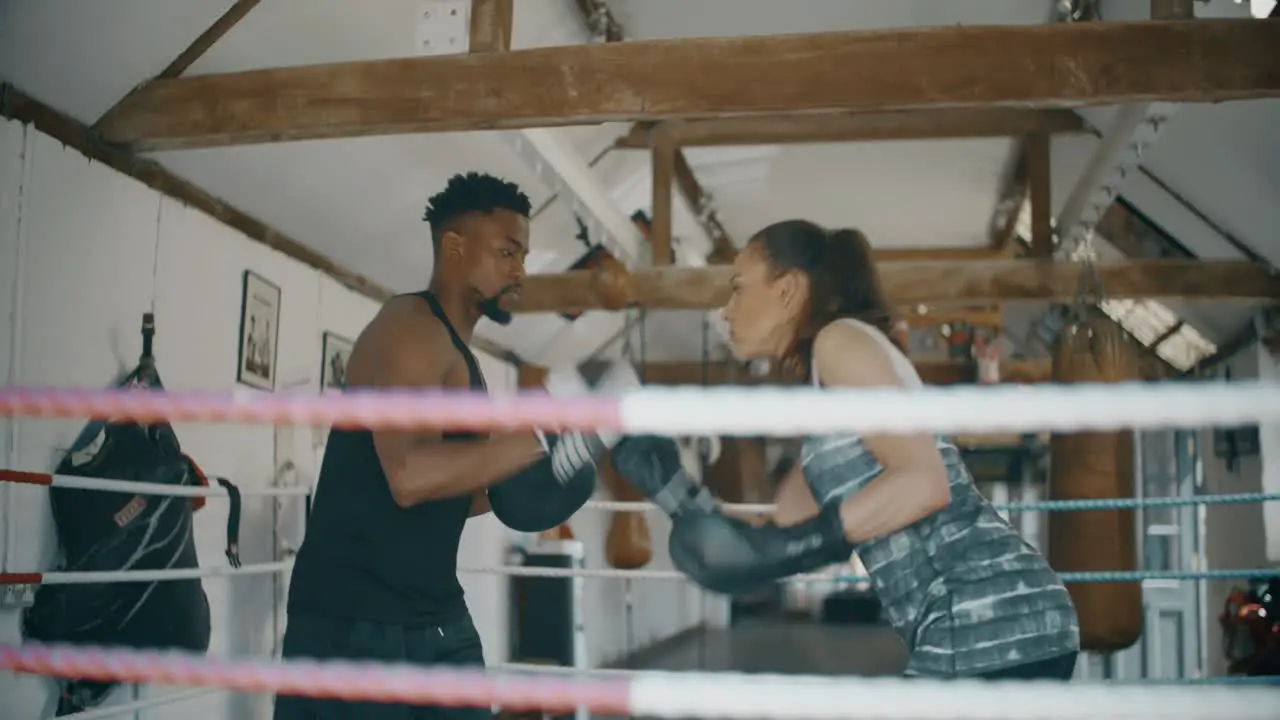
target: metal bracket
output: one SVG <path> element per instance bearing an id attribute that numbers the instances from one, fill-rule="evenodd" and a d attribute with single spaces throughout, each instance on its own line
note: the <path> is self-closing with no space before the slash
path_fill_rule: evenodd
<path id="1" fill-rule="evenodd" d="M 7 584 L 0 591 L 0 609 L 9 610 L 29 608 L 34 604 L 35 596 L 38 584 Z"/>
<path id="2" fill-rule="evenodd" d="M 635 225 L 605 190 L 587 163 L 576 151 L 560 130 L 548 128 L 530 128 L 506 133 L 504 137 L 517 155 L 549 189 L 559 193 L 568 200 L 571 212 L 581 218 L 587 229 L 588 236 L 596 239 L 623 263 L 633 267 L 641 252 L 642 243 Z"/>
<path id="3" fill-rule="evenodd" d="M 1055 231 L 1059 239 L 1054 254 L 1057 259 L 1069 259 L 1078 249 L 1087 248 L 1095 227 L 1108 207 L 1116 200 L 1127 177 L 1139 167 L 1143 153 L 1152 144 L 1179 107 L 1176 103 L 1154 102 L 1122 106 L 1101 138 L 1099 145 L 1073 188 L 1055 222 Z M 1064 324 L 1057 307 L 1052 307 L 1032 321 L 1031 333 L 1050 348 Z M 1092 258 L 1079 258 L 1088 262 Z"/>
<path id="4" fill-rule="evenodd" d="M 470 14 L 471 4 L 469 0 L 420 0 L 417 17 L 415 24 L 417 51 L 419 55 L 432 56 L 464 54 L 469 51 L 470 29 Z"/>

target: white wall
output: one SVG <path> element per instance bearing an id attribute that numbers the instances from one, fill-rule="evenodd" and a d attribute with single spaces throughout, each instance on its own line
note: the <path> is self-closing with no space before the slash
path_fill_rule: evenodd
<path id="1" fill-rule="evenodd" d="M 9 384 L 103 387 L 135 363 L 141 348 L 139 328 L 143 312 L 156 314 L 155 355 L 167 388 L 253 391 L 235 382 L 242 271 L 249 268 L 282 287 L 277 386 L 318 387 L 322 333 L 328 330 L 353 339 L 376 310 L 376 304 L 315 271 L 66 148 L 36 130 L 6 120 L 0 127 L 0 323 L 0 376 Z M 587 580 L 584 603 L 590 662 L 597 665 L 700 622 L 703 608 L 720 606 L 684 582 L 635 582 L 632 641 L 628 644 L 622 612 L 623 580 Z M 209 475 L 225 475 L 242 487 L 266 486 L 286 459 L 299 464 L 303 480 L 310 483 L 318 466 L 308 427 L 283 431 L 266 426 L 181 424 L 175 428 L 184 447 Z M 204 580 L 214 617 L 210 653 L 264 657 L 274 651 L 284 611 L 276 618 L 277 581 L 264 575 Z M 0 554 L 6 571 L 47 571 L 56 560 L 57 542 L 45 489 L 0 483 Z M 0 450 L 4 467 L 48 472 L 84 422 L 0 419 Z M 507 660 L 507 579 L 494 574 L 463 574 L 462 582 L 491 664 Z M 145 717 L 269 717 L 270 697 L 219 693 L 150 711 Z M 52 707 L 51 686 L 37 677 L 0 674 L 0 720 L 40 717 Z M 490 516 L 468 522 L 458 563 L 461 568 L 500 565 L 511 534 Z M 273 560 L 272 499 L 244 498 L 240 549 L 245 563 Z M 195 534 L 201 565 L 223 565 L 226 503 L 214 498 L 196 515 Z M 601 567 L 609 514 L 587 511 L 572 521 L 578 538 L 585 542 L 588 567 Z M 491 357 L 479 355 L 492 392 L 512 392 L 516 386 L 516 369 Z M 671 568 L 664 546 L 668 523 L 654 516 L 655 559 L 650 568 Z M 20 640 L 20 615 L 15 611 L 0 612 L 0 642 Z M 172 693 L 174 688 L 143 688 L 142 697 Z M 111 702 L 131 700 L 125 688 Z"/>
<path id="2" fill-rule="evenodd" d="M 1267 558 L 1267 536 L 1262 503 L 1204 506 L 1205 557 L 1209 569 L 1261 568 L 1276 565 Z M 1200 432 L 1205 494 L 1262 493 L 1262 470 L 1265 460 L 1260 456 L 1241 457 L 1237 460 L 1234 469 L 1228 469 L 1226 461 L 1217 457 L 1213 450 L 1213 429 L 1205 429 Z M 1204 621 L 1207 632 L 1207 674 L 1211 676 L 1226 675 L 1227 662 L 1222 653 L 1222 633 L 1218 619 L 1225 600 L 1232 588 L 1246 586 L 1247 580 L 1207 580 L 1205 594 Z M 1266 355 L 1259 345 L 1253 344 L 1233 357 L 1228 363 L 1233 381 L 1258 379 L 1260 363 Z M 1278 460 L 1270 458 L 1272 465 Z"/>
<path id="3" fill-rule="evenodd" d="M 605 665 L 677 633 L 705 622 L 712 625 L 726 612 L 727 598 L 705 593 L 686 579 L 639 579 L 630 582 L 631 605 L 630 622 L 626 613 L 627 581 L 621 578 L 593 578 L 587 580 L 584 587 L 583 620 L 586 630 L 587 658 L 592 667 Z M 613 513 L 585 510 L 573 518 L 571 524 L 575 538 L 584 542 L 586 553 L 585 564 L 588 569 L 610 569 L 604 558 L 605 539 Z M 652 538 L 653 558 L 644 570 L 673 570 L 666 544 L 671 522 L 662 512 L 649 512 L 647 518 Z M 596 499 L 608 499 L 607 491 L 600 489 Z"/>

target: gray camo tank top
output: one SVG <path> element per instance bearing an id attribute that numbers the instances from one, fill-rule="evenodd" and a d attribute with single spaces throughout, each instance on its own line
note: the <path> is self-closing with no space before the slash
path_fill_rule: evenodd
<path id="1" fill-rule="evenodd" d="M 889 622 L 910 649 L 907 674 L 940 677 L 970 676 L 1058 656 L 1080 649 L 1077 614 L 1063 583 L 1041 555 L 1010 526 L 978 491 L 955 446 L 940 436 L 936 441 L 948 471 L 952 500 L 947 507 L 898 532 L 858 544 L 857 549 Z M 860 490 L 884 469 L 857 436 L 806 437 L 801 458 L 812 479 L 811 487 L 818 505 L 838 501 Z M 910 361 L 876 329 L 851 319 L 880 339 L 907 387 L 923 386 Z M 837 473 L 823 472 L 838 465 L 843 469 Z M 815 369 L 813 383 L 821 385 Z"/>

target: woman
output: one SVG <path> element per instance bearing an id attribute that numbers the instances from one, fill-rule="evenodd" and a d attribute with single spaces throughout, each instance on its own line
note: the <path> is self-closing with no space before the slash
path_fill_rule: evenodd
<path id="1" fill-rule="evenodd" d="M 909 648 L 908 676 L 1070 679 L 1079 649 L 1078 620 L 1063 583 L 1037 551 L 1019 537 L 978 492 L 955 447 L 939 436 L 924 434 L 810 437 L 805 442 L 799 465 L 779 485 L 772 521 L 756 526 L 708 508 L 708 496 L 688 487 L 674 493 L 672 478 L 645 477 L 644 465 L 663 452 L 657 443 L 628 438 L 615 452 L 615 466 L 656 500 L 677 496 L 697 499 L 663 505 L 674 518 L 669 547 L 676 566 L 709 589 L 730 593 L 765 581 L 847 560 L 853 550 L 865 565 L 888 620 Z M 794 220 L 773 224 L 755 235 L 735 260 L 731 297 L 723 312 L 734 352 L 742 359 L 768 358 L 796 369 L 819 387 L 922 387 L 922 383 L 909 360 L 890 338 L 890 316 L 866 239 L 855 230 L 828 231 L 810 222 Z"/>

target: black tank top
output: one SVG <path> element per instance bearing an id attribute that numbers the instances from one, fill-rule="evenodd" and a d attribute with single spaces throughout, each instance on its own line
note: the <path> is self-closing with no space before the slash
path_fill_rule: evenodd
<path id="1" fill-rule="evenodd" d="M 462 589 L 457 577 L 457 551 L 472 499 L 468 496 L 421 503 L 406 509 L 395 504 L 374 447 L 371 430 L 342 430 L 334 428 L 329 435 L 303 543 L 296 558 L 289 589 L 288 612 L 396 623 L 428 623 L 447 620 L 467 612 Z M 454 330 L 435 297 L 426 291 L 413 294 L 422 298 L 445 326 L 468 367 L 471 389 L 487 389 L 475 356 Z M 475 433 L 445 433 L 445 440 L 476 439 Z"/>

